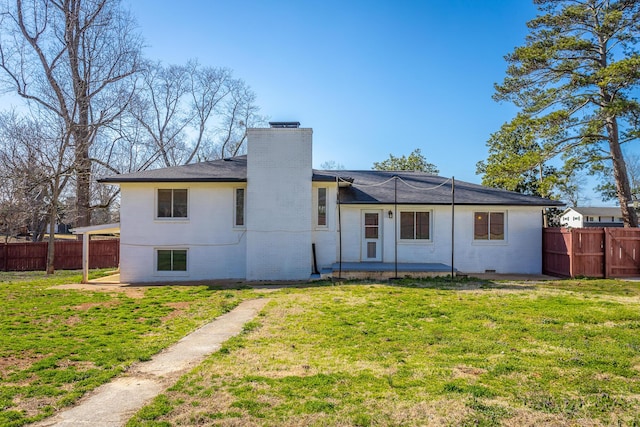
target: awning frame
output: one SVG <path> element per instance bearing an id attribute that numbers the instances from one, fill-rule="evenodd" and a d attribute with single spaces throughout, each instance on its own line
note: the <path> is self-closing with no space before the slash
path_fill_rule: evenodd
<path id="1" fill-rule="evenodd" d="M 90 236 L 96 234 L 120 234 L 120 223 L 110 223 L 112 224 L 95 225 L 93 226 L 79 227 L 69 230 L 74 234 L 83 235 L 82 262 L 82 268 L 83 272 L 82 283 L 88 283 L 89 259 L 89 246 Z"/>

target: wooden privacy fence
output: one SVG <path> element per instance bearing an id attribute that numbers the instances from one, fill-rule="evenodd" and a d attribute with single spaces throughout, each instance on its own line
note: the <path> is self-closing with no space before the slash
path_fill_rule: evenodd
<path id="1" fill-rule="evenodd" d="M 602 278 L 640 276 L 640 229 L 622 228 L 578 228 L 574 229 L 556 228 L 545 228 L 543 232 L 543 272 L 547 274 L 570 277 L 584 276 Z"/>
<path id="2" fill-rule="evenodd" d="M 0 245 L 0 271 L 7 271 L 46 270 L 46 265 L 48 242 L 39 242 L 35 243 L 12 243 Z M 110 240 L 93 240 L 89 242 L 89 268 L 114 268 L 119 266 L 119 238 Z M 54 269 L 66 270 L 82 269 L 82 241 L 56 241 L 55 246 Z"/>

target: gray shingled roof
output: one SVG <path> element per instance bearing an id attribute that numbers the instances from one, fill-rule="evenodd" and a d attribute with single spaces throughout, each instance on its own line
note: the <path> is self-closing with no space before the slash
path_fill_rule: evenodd
<path id="1" fill-rule="evenodd" d="M 246 181 L 247 173 L 246 174 L 247 162 L 246 155 L 225 159 L 202 162 L 179 166 L 115 175 L 98 179 L 98 182 L 109 183 L 150 182 L 241 182 Z"/>
<path id="2" fill-rule="evenodd" d="M 313 182 L 336 182 L 336 178 L 345 184 L 340 190 L 340 201 L 344 204 L 394 204 L 395 175 L 397 177 L 397 204 L 451 204 L 451 183 L 448 178 L 417 172 L 393 171 L 381 171 L 313 170 Z M 247 159 L 245 155 L 228 159 L 204 162 L 174 167 L 110 176 L 97 181 L 104 183 L 153 182 L 244 182 L 247 178 Z M 462 205 L 506 205 L 539 206 L 562 206 L 561 202 L 483 186 L 456 180 L 455 187 L 455 203 Z"/>
<path id="3" fill-rule="evenodd" d="M 451 182 L 449 178 L 418 172 L 394 171 L 342 171 L 314 171 L 319 180 L 334 181 L 336 176 L 351 179 L 353 184 L 340 188 L 340 202 L 346 204 L 393 204 L 395 200 L 395 188 L 397 184 L 397 204 L 451 204 Z M 504 190 L 486 187 L 479 185 L 455 180 L 455 203 L 459 205 L 511 205 L 534 206 L 560 206 L 564 203 L 547 199 Z"/>
<path id="4" fill-rule="evenodd" d="M 572 209 L 577 212 L 583 215 L 588 216 L 607 216 L 622 217 L 621 207 L 572 207 L 565 210 L 565 214 L 569 209 Z"/>

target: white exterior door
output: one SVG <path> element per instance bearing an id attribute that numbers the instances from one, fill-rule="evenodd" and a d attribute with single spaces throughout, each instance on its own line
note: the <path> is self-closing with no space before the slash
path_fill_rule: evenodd
<path id="1" fill-rule="evenodd" d="M 362 211 L 362 238 L 361 261 L 378 262 L 382 261 L 382 246 L 381 242 L 382 238 L 381 221 L 381 217 L 382 211 L 376 210 L 368 210 Z"/>

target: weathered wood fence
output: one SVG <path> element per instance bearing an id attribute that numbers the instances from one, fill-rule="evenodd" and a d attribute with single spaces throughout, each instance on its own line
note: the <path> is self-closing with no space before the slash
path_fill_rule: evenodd
<path id="1" fill-rule="evenodd" d="M 553 275 L 571 277 L 583 276 L 604 278 L 640 276 L 640 229 L 620 228 L 579 228 L 575 229 L 555 228 L 545 228 L 543 232 L 543 273 Z"/>
<path id="2" fill-rule="evenodd" d="M 0 244 L 0 271 L 13 271 L 46 270 L 48 242 L 38 242 L 36 243 L 18 243 Z M 89 268 L 114 268 L 119 266 L 119 238 L 110 240 L 91 240 L 89 246 Z M 55 247 L 54 268 L 62 270 L 82 269 L 82 241 L 55 241 Z"/>

